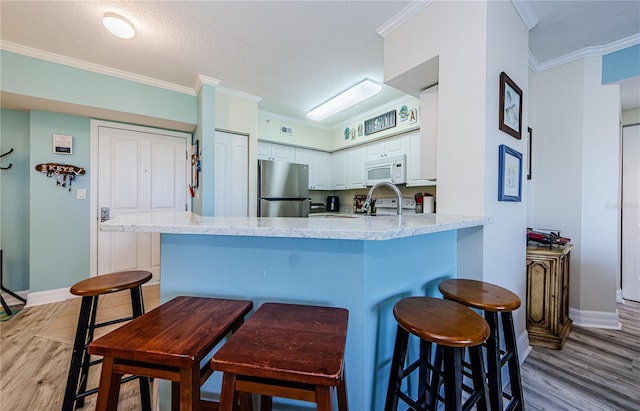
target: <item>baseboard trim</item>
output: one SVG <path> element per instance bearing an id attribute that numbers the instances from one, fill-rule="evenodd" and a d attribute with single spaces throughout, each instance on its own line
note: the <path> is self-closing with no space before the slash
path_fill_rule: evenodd
<path id="1" fill-rule="evenodd" d="M 7 294 L 3 293 L 2 297 L 3 297 L 6 303 L 10 306 L 16 305 L 23 304 L 23 301 L 21 301 L 9 294 Z M 18 291 L 14 293 L 26 300 L 29 293 L 29 290 L 25 290 L 21 291 Z"/>
<path id="2" fill-rule="evenodd" d="M 517 337 L 518 360 L 521 366 L 532 350 L 532 348 L 529 342 L 528 333 L 526 329 Z"/>
<path id="3" fill-rule="evenodd" d="M 29 307 L 59 302 L 78 297 L 70 293 L 68 288 L 61 288 L 59 289 L 49 290 L 38 292 L 29 293 L 28 291 L 24 291 L 25 295 L 24 296 L 27 300 L 26 307 Z M 159 284 L 158 280 L 153 279 L 142 286 L 144 287 Z M 23 296 L 20 291 L 16 294 Z"/>
<path id="4" fill-rule="evenodd" d="M 626 303 L 625 302 L 622 295 L 622 289 L 617 289 L 616 292 L 616 302 L 622 304 Z"/>
<path id="5" fill-rule="evenodd" d="M 573 324 L 578 326 L 592 328 L 613 329 L 620 330 L 622 327 L 620 321 L 619 323 L 618 311 L 612 312 L 607 312 L 583 310 L 579 310 L 569 307 L 569 317 L 573 320 Z"/>
<path id="6" fill-rule="evenodd" d="M 39 305 L 54 303 L 64 301 L 75 296 L 69 292 L 69 288 L 60 288 L 58 289 L 48 290 L 44 291 L 29 293 L 27 301 L 26 307 L 38 306 Z"/>

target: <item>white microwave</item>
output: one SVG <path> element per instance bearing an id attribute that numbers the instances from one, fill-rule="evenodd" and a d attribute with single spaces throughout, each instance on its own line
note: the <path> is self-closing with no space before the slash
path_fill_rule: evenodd
<path id="1" fill-rule="evenodd" d="M 395 184 L 402 184 L 406 182 L 406 155 L 399 155 L 365 162 L 365 174 L 367 186 L 372 186 L 380 182 L 387 182 Z"/>

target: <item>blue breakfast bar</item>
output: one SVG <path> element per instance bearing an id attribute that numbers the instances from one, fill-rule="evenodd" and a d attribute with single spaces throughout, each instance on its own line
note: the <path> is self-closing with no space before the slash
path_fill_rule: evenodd
<path id="1" fill-rule="evenodd" d="M 202 296 L 247 299 L 254 300 L 254 309 L 267 301 L 310 304 L 342 307 L 350 310 L 345 359 L 347 389 L 350 408 L 354 410 L 379 410 L 383 408 L 396 326 L 392 311 L 393 306 L 399 299 L 413 295 L 439 296 L 437 285 L 443 279 L 460 277 L 482 279 L 482 272 L 474 272 L 474 267 L 482 267 L 482 226 L 489 222 L 487 218 L 436 214 L 423 214 L 399 216 L 320 216 L 305 218 L 249 217 L 204 217 L 188 212 L 160 212 L 118 216 L 99 225 L 104 231 L 161 232 L 161 301 L 165 302 L 178 295 Z M 202 388 L 202 398 L 218 399 L 221 377 L 216 372 Z M 311 404 L 274 399 L 274 410 L 310 409 Z M 171 402 L 164 400 L 169 394 L 168 387 L 161 387 L 161 409 L 168 409 Z"/>

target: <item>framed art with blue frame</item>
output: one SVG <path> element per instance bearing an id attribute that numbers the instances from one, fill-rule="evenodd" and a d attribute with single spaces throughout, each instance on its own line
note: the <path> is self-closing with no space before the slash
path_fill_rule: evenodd
<path id="1" fill-rule="evenodd" d="M 522 191 L 522 168 L 523 154 L 503 144 L 499 146 L 499 165 L 498 188 L 498 201 L 520 202 Z"/>

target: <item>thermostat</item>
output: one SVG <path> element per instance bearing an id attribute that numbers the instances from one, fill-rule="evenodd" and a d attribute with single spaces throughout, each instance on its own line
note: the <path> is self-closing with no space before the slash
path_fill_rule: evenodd
<path id="1" fill-rule="evenodd" d="M 65 154 L 72 155 L 72 136 L 58 135 L 53 134 L 53 152 L 57 154 Z"/>

